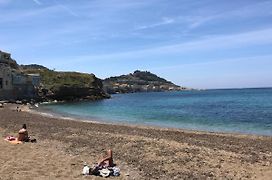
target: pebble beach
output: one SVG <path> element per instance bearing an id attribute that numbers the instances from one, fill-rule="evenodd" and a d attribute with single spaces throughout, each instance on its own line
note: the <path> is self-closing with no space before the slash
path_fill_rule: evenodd
<path id="1" fill-rule="evenodd" d="M 121 171 L 120 177 L 109 177 L 109 179 L 269 179 L 272 175 L 272 136 L 266 136 L 247 135 L 239 134 L 205 132 L 162 128 L 109 124 L 90 122 L 86 122 L 75 119 L 71 120 L 45 116 L 22 107 L 23 112 L 15 112 L 16 105 L 12 104 L 5 104 L 3 108 L 0 108 L 0 132 L 2 139 L 0 142 L 0 161 L 2 165 L 0 168 L 0 179 L 103 179 L 105 178 L 94 176 L 85 176 L 81 175 L 83 164 L 86 162 L 91 165 L 99 160 L 109 148 L 113 150 L 113 159 Z M 16 136 L 23 123 L 27 124 L 29 135 L 37 139 L 37 143 L 11 144 L 3 139 L 10 135 Z"/>

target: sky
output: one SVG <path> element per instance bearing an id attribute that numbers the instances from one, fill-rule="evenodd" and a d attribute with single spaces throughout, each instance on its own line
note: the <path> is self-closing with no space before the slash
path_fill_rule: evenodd
<path id="1" fill-rule="evenodd" d="M 179 85 L 188 87 L 205 89 L 210 88 L 238 88 L 261 87 L 272 87 L 272 0 L 201 0 L 197 1 L 189 0 L 0 0 L 0 50 L 11 53 L 13 58 L 20 64 L 40 64 L 52 69 L 63 71 L 75 71 L 93 73 L 100 78 L 125 74 L 138 70 L 150 71 Z"/>

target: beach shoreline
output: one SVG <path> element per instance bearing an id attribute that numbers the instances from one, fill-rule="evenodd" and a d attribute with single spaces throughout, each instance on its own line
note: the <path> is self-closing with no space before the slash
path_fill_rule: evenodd
<path id="1" fill-rule="evenodd" d="M 46 149 L 57 156 L 62 157 L 66 162 L 75 161 L 75 162 L 61 165 L 70 171 L 70 174 L 63 172 L 61 167 L 59 173 L 56 167 L 52 168 L 48 167 L 47 171 L 51 172 L 52 177 L 57 177 L 69 179 L 74 179 L 81 178 L 82 162 L 92 163 L 97 161 L 103 152 L 108 149 L 113 149 L 114 154 L 114 158 L 121 169 L 121 176 L 115 179 L 174 179 L 209 178 L 213 179 L 224 178 L 264 179 L 272 176 L 272 137 L 266 136 L 226 133 L 220 133 L 200 131 L 132 125 L 126 125 L 86 121 L 70 118 L 63 119 L 53 115 L 47 116 L 38 111 L 25 109 L 21 112 L 15 112 L 16 105 L 8 103 L 5 107 L 0 109 L 0 124 L 2 137 L 9 135 L 16 135 L 17 131 L 24 122 L 29 126 L 29 133 L 38 140 L 38 144 L 24 144 L 23 146 L 29 148 L 36 148 L 35 152 Z M 37 169 L 32 168 L 30 173 L 34 177 L 47 176 L 42 172 L 39 176 Z M 1 142 L 0 146 L 5 146 L 7 150 L 15 147 Z M 5 176 L 5 167 L 1 167 L 0 174 Z M 61 162 L 58 157 L 51 163 Z M 7 152 L 2 151 L 1 156 L 6 156 Z M 8 163 L 12 164 L 21 159 L 20 158 Z M 46 162 L 39 162 L 41 166 L 45 166 Z M 36 160 L 31 160 L 31 163 L 36 164 Z M 11 176 L 15 176 L 15 180 L 18 175 L 8 174 Z M 37 158 L 40 156 L 36 154 Z"/>
<path id="2" fill-rule="evenodd" d="M 266 137 L 272 137 L 272 135 L 261 134 L 249 133 L 238 132 L 224 131 L 213 131 L 209 130 L 191 129 L 169 127 L 166 127 L 152 124 L 145 124 L 137 123 L 139 124 L 124 122 L 115 122 L 102 119 L 86 117 L 81 117 L 81 116 L 62 113 L 57 112 L 53 112 L 50 110 L 42 108 L 34 108 L 36 107 L 29 108 L 29 106 L 23 106 L 26 107 L 24 111 L 26 111 L 30 113 L 51 118 L 53 117 L 56 118 L 66 120 L 79 121 L 89 123 L 105 124 L 110 125 L 114 125 L 125 126 L 135 128 L 151 129 L 158 130 L 162 130 L 175 131 L 191 133 L 212 134 L 220 135 L 231 136 L 233 135 L 242 137 L 245 136 L 250 136 L 255 137 L 257 138 L 261 136 Z"/>

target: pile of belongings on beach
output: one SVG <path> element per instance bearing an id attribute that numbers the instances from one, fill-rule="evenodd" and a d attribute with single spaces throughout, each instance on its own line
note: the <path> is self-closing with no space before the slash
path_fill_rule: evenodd
<path id="1" fill-rule="evenodd" d="M 99 166 L 96 164 L 93 165 L 91 169 L 90 166 L 87 165 L 87 163 L 84 163 L 84 165 L 82 173 L 84 175 L 94 175 L 104 177 L 115 176 L 119 176 L 120 174 L 120 169 L 117 167 L 116 166 L 112 167 L 107 167 Z"/>
<path id="2" fill-rule="evenodd" d="M 27 142 L 36 143 L 37 141 L 37 140 L 33 138 L 34 139 L 30 139 L 30 137 L 28 140 L 24 141 L 19 141 L 17 137 L 12 136 L 8 136 L 3 140 L 10 142 L 12 144 L 21 144 Z"/>

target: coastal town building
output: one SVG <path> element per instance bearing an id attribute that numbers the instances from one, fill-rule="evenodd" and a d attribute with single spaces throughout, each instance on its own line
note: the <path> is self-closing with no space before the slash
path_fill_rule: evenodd
<path id="1" fill-rule="evenodd" d="M 10 54 L 2 51 L 0 51 L 0 100 L 13 100 L 28 99 L 35 98 L 36 94 L 36 90 L 38 87 L 40 83 L 40 75 L 38 74 L 26 74 L 21 71 L 19 66 L 16 62 L 16 61 L 12 59 Z"/>

